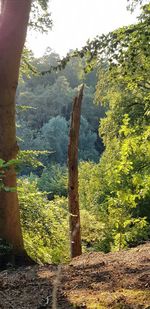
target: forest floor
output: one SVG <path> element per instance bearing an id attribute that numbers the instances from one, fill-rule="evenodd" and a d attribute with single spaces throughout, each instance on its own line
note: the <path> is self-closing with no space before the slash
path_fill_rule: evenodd
<path id="1" fill-rule="evenodd" d="M 42 309 L 46 308 L 59 309 L 83 308 L 94 309 L 99 309 L 114 308 L 123 309 L 150 308 L 150 242 L 145 244 L 125 251 L 107 254 L 99 253 L 88 253 L 72 260 L 70 264 L 55 266 L 56 265 L 41 266 L 37 265 L 23 268 L 19 268 L 15 270 L 11 269 L 4 270 L 0 272 L 0 309 Z"/>

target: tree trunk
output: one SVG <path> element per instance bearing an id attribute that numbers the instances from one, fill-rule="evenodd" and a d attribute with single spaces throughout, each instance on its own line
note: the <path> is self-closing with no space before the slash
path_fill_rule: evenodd
<path id="1" fill-rule="evenodd" d="M 81 106 L 83 95 L 83 93 L 84 85 L 83 85 L 80 90 L 79 94 L 74 100 L 71 121 L 69 140 L 68 151 L 68 194 L 69 212 L 70 233 L 71 249 L 71 256 L 72 258 L 78 256 L 82 254 L 81 242 L 80 221 L 79 199 L 78 188 L 78 148 L 79 134 L 80 124 Z"/>
<path id="2" fill-rule="evenodd" d="M 1 0 L 0 3 L 0 18 L 2 13 L 2 12 L 4 8 L 5 0 Z"/>
<path id="3" fill-rule="evenodd" d="M 16 139 L 15 114 L 15 98 L 18 81 L 20 61 L 23 47 L 25 39 L 31 4 L 31 0 L 6 0 L 1 2 L 3 3 L 2 10 L 0 17 L 0 158 L 6 161 L 16 158 L 18 150 Z M 18 202 L 17 192 L 10 192 L 0 191 L 0 238 L 4 239 L 9 242 L 13 247 L 14 254 L 22 254 L 24 251 L 23 240 L 21 231 L 19 207 Z M 16 175 L 14 167 L 12 166 L 4 173 L 4 184 L 8 187 L 16 187 Z"/>

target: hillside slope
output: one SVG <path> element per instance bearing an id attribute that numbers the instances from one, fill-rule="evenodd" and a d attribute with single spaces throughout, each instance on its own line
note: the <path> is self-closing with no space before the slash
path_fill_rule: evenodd
<path id="1" fill-rule="evenodd" d="M 41 266 L 37 265 L 32 267 L 20 268 L 16 270 L 11 269 L 0 272 L 0 309 L 7 309 L 11 308 L 20 309 L 35 309 L 50 308 L 54 309 L 59 308 L 63 309 L 74 308 L 102 309 L 111 308 L 125 309 L 150 308 L 150 242 L 129 250 L 115 253 L 104 254 L 102 253 L 94 253 L 84 254 L 80 257 L 73 259 L 69 265 L 61 266 L 50 265 L 46 266 Z"/>

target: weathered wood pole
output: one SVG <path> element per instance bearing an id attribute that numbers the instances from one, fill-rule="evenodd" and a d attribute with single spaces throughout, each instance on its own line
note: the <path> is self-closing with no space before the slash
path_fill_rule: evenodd
<path id="1" fill-rule="evenodd" d="M 83 84 L 78 94 L 79 95 L 74 98 L 70 129 L 68 149 L 68 193 L 69 215 L 70 232 L 71 254 L 71 258 L 78 256 L 82 254 L 81 240 L 80 221 L 79 199 L 78 186 L 78 154 L 79 132 L 80 126 L 81 108 L 83 93 L 84 86 Z"/>

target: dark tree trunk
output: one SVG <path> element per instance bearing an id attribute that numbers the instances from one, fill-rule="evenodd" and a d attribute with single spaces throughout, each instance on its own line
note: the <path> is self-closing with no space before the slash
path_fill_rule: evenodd
<path id="1" fill-rule="evenodd" d="M 31 0 L 2 0 L 2 9 L 0 17 L 0 158 L 6 161 L 16 158 L 18 150 L 16 139 L 15 114 L 15 98 L 18 81 L 20 61 L 25 39 L 31 4 Z M 19 255 L 23 255 L 24 251 L 23 241 L 20 222 L 20 217 L 18 201 L 17 192 L 10 192 L 0 191 L 0 238 L 4 239 L 12 245 L 14 254 Z M 4 181 L 5 186 L 10 187 L 16 187 L 16 175 L 14 167 L 12 166 L 5 172 Z"/>
<path id="2" fill-rule="evenodd" d="M 68 192 L 69 214 L 70 232 L 71 250 L 71 256 L 72 258 L 78 256 L 82 254 L 81 242 L 80 221 L 79 199 L 78 188 L 78 149 L 79 135 L 80 123 L 81 107 L 83 95 L 83 91 L 84 87 L 83 85 L 80 90 L 79 94 L 74 100 L 73 105 L 73 109 L 72 113 L 70 130 L 68 150 L 68 178 L 69 176 L 68 183 Z"/>

